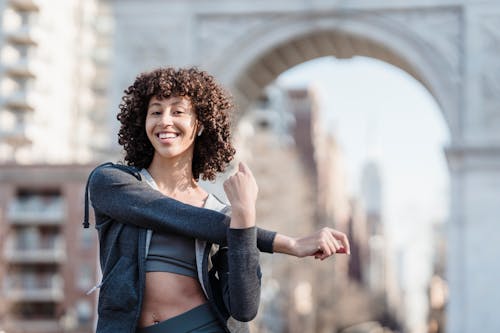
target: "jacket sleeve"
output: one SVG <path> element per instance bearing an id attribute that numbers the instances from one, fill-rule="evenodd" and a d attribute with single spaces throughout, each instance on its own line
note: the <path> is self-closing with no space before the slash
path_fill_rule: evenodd
<path id="1" fill-rule="evenodd" d="M 161 232 L 174 232 L 219 244 L 226 242 L 230 218 L 223 214 L 215 211 L 185 204 L 164 195 L 158 191 L 153 189 L 144 181 L 140 181 L 132 174 L 119 168 L 110 166 L 96 168 L 90 176 L 89 183 L 90 200 L 95 211 L 120 222 L 131 224 Z M 262 251 L 271 252 L 275 234 L 274 232 L 261 229 L 259 232 L 260 236 L 257 245 Z"/>
<path id="2" fill-rule="evenodd" d="M 261 273 L 259 263 L 259 252 L 256 246 L 257 228 L 252 227 L 244 229 L 232 229 L 230 227 L 227 231 L 227 256 L 228 272 L 224 278 L 227 279 L 226 286 L 223 291 L 223 297 L 225 305 L 229 312 L 229 314 L 237 320 L 246 322 L 252 320 L 256 315 L 258 310 L 260 299 Z"/>

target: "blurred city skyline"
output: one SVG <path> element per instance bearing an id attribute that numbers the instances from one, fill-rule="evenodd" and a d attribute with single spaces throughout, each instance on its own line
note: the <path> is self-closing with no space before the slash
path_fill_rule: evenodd
<path id="1" fill-rule="evenodd" d="M 404 287 L 408 293 L 407 311 L 409 324 L 416 331 L 422 331 L 426 325 L 428 304 L 427 290 L 433 267 L 433 224 L 445 223 L 448 217 L 448 172 L 443 148 L 449 143 L 449 131 L 444 121 L 442 112 L 432 96 L 420 83 L 400 69 L 377 60 L 361 57 L 345 60 L 326 57 L 306 62 L 288 70 L 277 79 L 278 84 L 288 87 L 301 86 L 311 86 L 317 91 L 324 126 L 336 139 L 341 149 L 347 174 L 346 182 L 351 196 L 360 197 L 360 180 L 365 163 L 375 160 L 381 171 L 383 190 L 383 221 L 386 227 L 387 254 L 396 267 L 402 254 Z"/>

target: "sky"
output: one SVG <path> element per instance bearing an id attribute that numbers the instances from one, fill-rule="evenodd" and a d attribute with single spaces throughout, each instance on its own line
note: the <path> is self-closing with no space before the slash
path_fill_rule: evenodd
<path id="1" fill-rule="evenodd" d="M 318 93 L 325 126 L 336 137 L 344 157 L 349 192 L 355 196 L 359 191 L 362 166 L 369 158 L 375 159 L 380 167 L 383 184 L 383 216 L 387 234 L 389 255 L 396 259 L 398 255 L 403 255 L 402 280 L 408 293 L 407 311 L 411 313 L 410 324 L 419 331 L 426 314 L 425 291 L 427 280 L 431 272 L 432 240 L 432 223 L 446 222 L 448 206 L 448 173 L 443 148 L 449 143 L 449 132 L 442 113 L 434 98 L 419 82 L 402 70 L 386 63 L 373 59 L 361 57 L 340 60 L 333 57 L 325 57 L 306 62 L 283 73 L 277 80 L 280 86 L 302 86 L 313 85 Z"/>

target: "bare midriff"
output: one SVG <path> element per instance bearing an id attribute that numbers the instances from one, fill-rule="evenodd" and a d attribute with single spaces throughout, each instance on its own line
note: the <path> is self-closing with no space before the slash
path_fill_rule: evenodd
<path id="1" fill-rule="evenodd" d="M 147 272 L 146 277 L 145 290 L 139 323 L 139 327 L 144 327 L 153 325 L 183 313 L 200 305 L 207 302 L 206 298 L 199 282 L 196 278 L 167 272 Z"/>

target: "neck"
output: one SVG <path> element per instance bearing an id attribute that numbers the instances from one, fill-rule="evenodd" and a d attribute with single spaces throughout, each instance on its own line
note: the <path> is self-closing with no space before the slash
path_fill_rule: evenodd
<path id="1" fill-rule="evenodd" d="M 177 193 L 196 188 L 198 186 L 193 177 L 192 170 L 192 158 L 186 159 L 165 159 L 155 154 L 151 163 L 147 169 L 155 181 L 161 192 L 172 195 Z"/>

